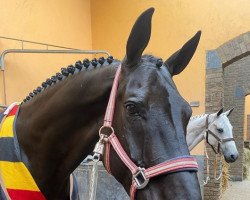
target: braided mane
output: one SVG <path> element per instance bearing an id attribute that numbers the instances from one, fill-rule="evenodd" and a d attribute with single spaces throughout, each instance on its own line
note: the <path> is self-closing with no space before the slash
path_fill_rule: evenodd
<path id="1" fill-rule="evenodd" d="M 114 60 L 112 55 L 106 58 L 108 59 L 103 58 L 105 57 L 100 57 L 98 60 L 95 58 L 90 61 L 90 60 L 86 58 L 82 61 L 76 61 L 75 65 L 70 65 L 66 68 L 61 68 L 61 72 L 59 72 L 54 75 L 50 78 L 46 79 L 43 83 L 31 92 L 29 94 L 23 101 L 23 103 L 25 103 L 29 101 L 34 97 L 51 86 L 65 79 L 70 76 L 82 71 L 88 71 L 92 69 L 97 69 L 95 68 L 101 67 L 106 64 L 110 65 Z"/>
<path id="2" fill-rule="evenodd" d="M 79 72 L 84 71 L 88 71 L 92 69 L 97 69 L 95 68 L 101 67 L 106 64 L 110 65 L 113 61 L 114 61 L 113 56 L 108 56 L 106 60 L 104 57 L 100 57 L 98 60 L 95 58 L 90 61 L 90 60 L 86 58 L 82 61 L 78 60 L 79 61 L 76 61 L 75 65 L 70 65 L 66 68 L 61 68 L 61 72 L 59 72 L 54 75 L 50 78 L 46 79 L 43 83 L 31 92 L 29 94 L 23 101 L 23 103 L 25 103 L 29 101 L 38 94 L 45 90 L 51 86 L 65 79 L 69 76 L 76 74 Z M 163 60 L 160 58 L 155 57 L 151 55 L 142 55 L 142 59 L 145 59 L 153 63 L 159 68 L 163 65 Z"/>

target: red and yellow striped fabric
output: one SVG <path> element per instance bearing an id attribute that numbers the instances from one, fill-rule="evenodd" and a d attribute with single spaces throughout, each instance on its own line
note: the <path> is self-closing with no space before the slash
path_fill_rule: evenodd
<path id="1" fill-rule="evenodd" d="M 15 134 L 14 123 L 15 125 L 15 116 L 18 109 L 18 105 L 15 105 L 12 109 L 7 115 L 3 122 L 0 128 L 0 171 L 2 178 L 4 186 L 8 193 L 11 200 L 45 200 L 45 198 L 42 193 L 41 193 L 32 176 L 27 168 L 20 158 L 20 152 L 17 140 Z"/>

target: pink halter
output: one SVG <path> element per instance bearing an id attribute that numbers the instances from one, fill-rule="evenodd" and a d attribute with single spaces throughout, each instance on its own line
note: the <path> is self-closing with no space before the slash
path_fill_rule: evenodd
<path id="1" fill-rule="evenodd" d="M 110 158 L 109 160 L 110 152 L 110 144 L 116 152 L 119 157 L 131 172 L 132 176 L 132 181 L 130 191 L 130 196 L 131 200 L 135 200 L 136 190 L 138 189 L 142 189 L 147 186 L 148 182 L 149 182 L 150 178 L 160 175 L 180 171 L 198 171 L 198 166 L 195 158 L 191 156 L 187 155 L 188 156 L 183 156 L 171 159 L 152 167 L 147 168 L 147 169 L 136 166 L 132 160 L 128 156 L 124 150 L 114 132 L 114 130 L 112 127 L 112 123 L 114 112 L 115 105 L 115 101 L 121 69 L 121 63 L 117 70 L 115 78 L 113 84 L 105 116 L 103 126 L 99 129 L 100 140 L 97 144 L 94 152 L 99 156 L 103 151 L 103 144 L 105 143 L 104 165 L 107 171 L 111 174 L 110 165 Z M 111 132 L 109 136 L 103 133 L 104 129 L 109 129 Z"/>

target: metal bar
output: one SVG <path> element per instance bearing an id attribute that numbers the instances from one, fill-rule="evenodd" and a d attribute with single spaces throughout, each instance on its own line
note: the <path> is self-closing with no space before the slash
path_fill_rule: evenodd
<path id="1" fill-rule="evenodd" d="M 26 40 L 24 40 L 13 38 L 8 37 L 0 36 L 0 38 L 10 40 L 16 41 L 29 43 L 42 45 L 49 46 L 53 47 L 66 49 L 71 50 L 80 50 L 78 49 L 72 48 L 61 46 L 50 44 L 45 43 L 37 42 Z"/>
<path id="2" fill-rule="evenodd" d="M 109 57 L 110 55 L 107 51 L 101 50 L 45 50 L 27 49 L 8 49 L 4 51 L 3 51 L 0 56 L 0 68 L 3 72 L 5 67 L 4 65 L 4 61 L 5 55 L 9 54 L 10 53 L 43 53 L 48 54 L 46 53 L 57 54 L 107 54 Z"/>
<path id="3" fill-rule="evenodd" d="M 3 109 L 7 108 L 7 106 L 3 104 L 0 104 L 0 108 L 5 108 Z"/>
<path id="4" fill-rule="evenodd" d="M 5 75 L 5 71 L 2 71 L 3 84 L 3 88 L 4 100 L 4 104 L 6 105 L 7 104 L 7 100 L 6 89 L 6 84 Z"/>

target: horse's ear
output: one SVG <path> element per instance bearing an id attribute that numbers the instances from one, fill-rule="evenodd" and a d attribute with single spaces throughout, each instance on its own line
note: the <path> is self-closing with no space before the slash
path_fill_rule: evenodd
<path id="1" fill-rule="evenodd" d="M 139 16 L 134 25 L 132 29 L 127 42 L 126 51 L 126 57 L 125 59 L 126 65 L 132 66 L 138 63 L 142 55 L 142 54 L 148 43 L 151 35 L 151 21 L 154 10 L 154 8 L 149 8 L 149 9 L 145 11 Z"/>
<path id="2" fill-rule="evenodd" d="M 217 112 L 216 116 L 217 115 L 218 118 L 223 112 L 223 107 Z"/>
<path id="3" fill-rule="evenodd" d="M 198 45 L 200 39 L 201 33 L 201 31 L 198 31 L 190 40 L 183 45 L 183 47 L 176 52 L 165 61 L 165 63 L 168 67 L 169 71 L 172 76 L 176 75 L 183 71 L 190 61 Z"/>
<path id="4" fill-rule="evenodd" d="M 225 115 L 229 116 L 234 109 L 234 106 L 233 108 L 229 110 L 224 113 Z"/>

